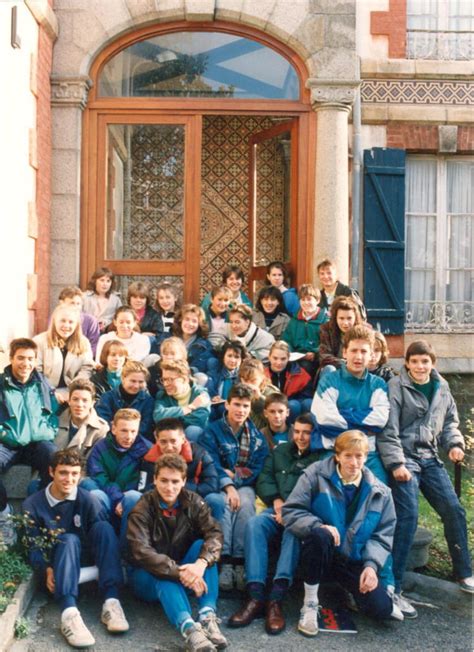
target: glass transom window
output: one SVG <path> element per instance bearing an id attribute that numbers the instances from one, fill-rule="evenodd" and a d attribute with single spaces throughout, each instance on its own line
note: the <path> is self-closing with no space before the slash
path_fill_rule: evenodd
<path id="1" fill-rule="evenodd" d="M 134 44 L 121 51 L 105 64 L 99 79 L 99 95 L 103 97 L 169 97 L 255 99 L 276 99 L 299 100 L 299 80 L 295 69 L 288 60 L 271 48 L 255 40 L 223 32 L 184 31 L 160 35 Z"/>

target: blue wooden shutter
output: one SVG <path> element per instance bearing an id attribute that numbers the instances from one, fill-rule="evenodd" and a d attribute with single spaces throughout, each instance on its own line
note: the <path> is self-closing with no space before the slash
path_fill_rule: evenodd
<path id="1" fill-rule="evenodd" d="M 404 332 L 404 305 L 405 293 L 404 289 L 405 267 L 404 255 L 405 237 L 405 150 L 374 148 L 364 151 L 364 299 L 368 314 L 368 321 L 381 332 L 389 334 L 399 334 Z"/>

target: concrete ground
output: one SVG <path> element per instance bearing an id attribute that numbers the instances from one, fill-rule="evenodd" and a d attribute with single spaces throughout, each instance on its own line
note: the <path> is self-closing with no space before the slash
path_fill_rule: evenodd
<path id="1" fill-rule="evenodd" d="M 472 596 L 461 593 L 455 585 L 428 578 L 412 581 L 410 596 L 418 602 L 419 618 L 401 623 L 395 621 L 375 623 L 357 613 L 353 616 L 360 632 L 356 635 L 321 633 L 314 639 L 304 638 L 295 630 L 302 596 L 301 588 L 295 588 L 284 603 L 288 622 L 286 631 L 277 637 L 270 637 L 265 633 L 262 619 L 243 629 L 228 629 L 224 623 L 240 604 L 239 594 L 219 599 L 219 615 L 223 621 L 222 628 L 229 641 L 229 648 L 235 652 L 265 651 L 280 652 L 314 650 L 380 652 L 399 651 L 448 652 L 470 652 L 473 648 Z M 160 607 L 136 601 L 127 591 L 121 600 L 131 627 L 127 634 L 114 637 L 108 634 L 99 620 L 101 602 L 92 583 L 82 588 L 79 606 L 84 619 L 96 639 L 96 645 L 89 649 L 99 652 L 121 652 L 128 648 L 142 652 L 175 652 L 183 649 L 183 640 L 167 622 Z M 59 630 L 59 610 L 52 600 L 39 592 L 34 599 L 26 616 L 31 622 L 30 637 L 14 644 L 8 652 L 53 652 L 70 650 Z"/>

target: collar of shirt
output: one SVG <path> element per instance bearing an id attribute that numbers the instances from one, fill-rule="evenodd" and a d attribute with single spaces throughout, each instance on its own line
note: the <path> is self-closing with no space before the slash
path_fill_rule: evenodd
<path id="1" fill-rule="evenodd" d="M 51 490 L 52 482 L 45 488 L 45 493 L 48 504 L 53 507 L 64 501 L 75 501 L 77 497 L 77 487 L 75 487 L 71 493 L 67 497 L 62 500 L 57 499 L 52 495 Z"/>
<path id="2" fill-rule="evenodd" d="M 343 485 L 353 485 L 357 487 L 359 487 L 360 484 L 362 479 L 362 473 L 360 470 L 358 476 L 353 480 L 348 481 L 344 480 L 340 472 L 339 465 L 336 466 L 337 473 Z"/>

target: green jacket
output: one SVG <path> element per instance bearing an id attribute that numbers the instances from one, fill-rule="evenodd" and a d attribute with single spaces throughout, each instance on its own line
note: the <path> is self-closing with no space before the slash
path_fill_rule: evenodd
<path id="1" fill-rule="evenodd" d="M 28 382 L 21 386 L 12 381 L 11 366 L 7 366 L 0 376 L 0 443 L 12 448 L 18 448 L 39 441 L 51 441 L 56 437 L 58 426 L 58 419 L 56 415 L 58 404 L 54 395 L 54 391 L 43 376 L 37 371 L 33 372 Z"/>
<path id="2" fill-rule="evenodd" d="M 269 506 L 273 506 L 273 502 L 277 497 L 286 500 L 296 484 L 304 469 L 314 462 L 318 461 L 320 457 L 320 452 L 311 452 L 309 449 L 300 456 L 294 442 L 287 442 L 275 446 L 265 461 L 263 469 L 258 478 L 256 488 L 256 492 L 263 502 Z"/>
<path id="3" fill-rule="evenodd" d="M 295 316 L 291 318 L 289 323 L 284 331 L 281 339 L 287 342 L 292 351 L 301 353 L 314 352 L 318 352 L 320 341 L 319 333 L 321 325 L 329 320 L 328 314 L 326 308 L 321 308 L 316 318 L 308 321 L 300 317 L 301 311 Z"/>

